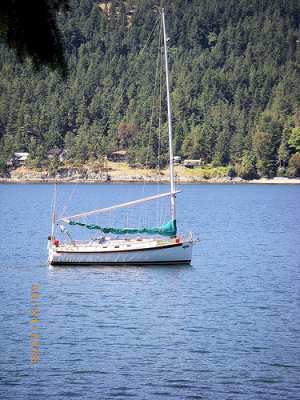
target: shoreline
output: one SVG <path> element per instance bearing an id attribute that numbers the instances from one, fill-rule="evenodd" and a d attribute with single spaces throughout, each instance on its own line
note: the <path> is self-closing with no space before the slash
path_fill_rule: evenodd
<path id="1" fill-rule="evenodd" d="M 113 171 L 106 173 L 100 173 L 86 172 L 80 173 L 77 171 L 70 171 L 66 174 L 59 174 L 55 177 L 46 172 L 42 172 L 15 170 L 8 175 L 0 178 L 0 183 L 9 183 L 13 184 L 18 183 L 22 184 L 29 183 L 34 183 L 39 184 L 43 183 L 48 184 L 58 183 L 101 184 L 107 183 L 118 184 L 141 184 L 145 183 L 150 184 L 155 184 L 159 182 L 161 184 L 168 184 L 169 180 L 167 175 L 163 175 L 159 177 L 152 174 L 147 171 L 143 174 L 139 173 L 135 174 L 123 174 L 118 171 Z M 214 177 L 207 179 L 197 176 L 179 176 L 177 175 L 175 180 L 176 184 L 300 184 L 300 178 L 293 178 L 277 177 L 269 179 L 265 178 L 250 180 L 245 180 L 239 177 L 232 178 L 228 177 Z"/>

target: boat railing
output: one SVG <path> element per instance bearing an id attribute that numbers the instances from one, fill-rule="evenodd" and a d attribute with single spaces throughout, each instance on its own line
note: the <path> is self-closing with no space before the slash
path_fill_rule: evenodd
<path id="1" fill-rule="evenodd" d="M 180 232 L 179 231 L 178 236 L 182 242 L 188 241 L 192 241 L 193 240 L 192 233 L 193 232 Z"/>
<path id="2" fill-rule="evenodd" d="M 104 244 L 105 246 L 106 240 L 116 242 L 121 239 L 117 237 L 115 238 L 108 238 L 105 240 L 101 240 L 101 238 L 92 238 L 88 240 L 80 240 L 76 239 L 71 241 L 67 239 L 65 240 L 59 240 L 58 246 L 77 246 L 88 245 L 92 247 L 94 246 L 98 246 L 100 244 Z M 158 240 L 158 241 L 162 240 L 162 236 L 155 236 L 147 237 L 137 236 L 139 237 L 127 238 L 121 238 L 124 240 L 129 242 L 142 241 L 146 239 L 149 240 L 149 239 L 154 240 Z M 194 241 L 193 237 L 192 236 L 192 232 L 178 232 L 177 236 L 181 242 Z M 164 238 L 164 240 L 168 241 L 168 239 Z M 174 239 L 170 238 L 169 239 L 171 241 Z"/>
<path id="3" fill-rule="evenodd" d="M 137 242 L 141 242 L 145 240 L 150 240 L 157 241 L 162 240 L 162 236 L 156 235 L 158 236 L 150 236 L 152 237 L 146 236 L 147 237 L 141 236 L 132 237 L 130 238 L 126 237 L 122 238 L 116 237 L 107 237 L 106 240 L 101 240 L 101 238 L 93 238 L 85 240 L 80 240 L 76 239 L 71 241 L 67 239 L 63 239 L 58 242 L 57 246 L 65 246 L 67 247 L 72 246 L 70 247 L 84 246 L 88 245 L 92 247 L 94 246 L 97 247 L 101 244 L 106 245 L 106 242 L 110 242 L 110 243 L 114 242 L 118 243 L 119 241 L 123 241 L 127 243 Z"/>
<path id="4" fill-rule="evenodd" d="M 98 240 L 81 240 L 75 239 L 77 240 L 59 240 L 58 246 L 62 245 L 65 246 L 71 246 L 86 245 L 88 244 L 92 246 L 95 245 L 99 244 L 100 241 Z"/>

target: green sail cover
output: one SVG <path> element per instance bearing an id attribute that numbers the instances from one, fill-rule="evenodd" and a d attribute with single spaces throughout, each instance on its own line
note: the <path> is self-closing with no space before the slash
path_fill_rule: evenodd
<path id="1" fill-rule="evenodd" d="M 154 227 L 150 228 L 122 228 L 102 227 L 98 225 L 94 224 L 86 224 L 81 222 L 69 220 L 69 225 L 77 225 L 85 227 L 92 230 L 93 229 L 101 230 L 105 234 L 109 233 L 118 234 L 134 234 L 145 233 L 153 235 L 158 234 L 164 236 L 176 236 L 177 229 L 176 226 L 176 220 L 169 221 L 166 225 L 155 228 Z"/>

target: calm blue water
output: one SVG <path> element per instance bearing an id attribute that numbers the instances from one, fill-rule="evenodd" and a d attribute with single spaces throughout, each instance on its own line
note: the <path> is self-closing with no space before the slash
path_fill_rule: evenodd
<path id="1" fill-rule="evenodd" d="M 46 238 L 51 229 L 51 207 L 53 185 L 13 185 L 1 184 L 0 189 L 1 238 L 0 243 L 1 292 L 0 391 L 0 399 L 262 399 L 300 399 L 299 347 L 300 185 L 186 185 L 178 198 L 178 223 L 180 231 L 191 230 L 203 241 L 195 246 L 192 266 L 146 267 L 47 268 Z M 141 185 L 78 185 L 70 204 L 70 211 L 79 212 L 133 199 L 141 195 Z M 31 364 L 31 309 L 30 286 L 39 285 L 38 316 L 40 363 Z M 62 208 L 74 186 L 60 185 L 58 191 L 58 209 Z M 146 191 L 154 190 L 153 186 L 147 186 Z"/>

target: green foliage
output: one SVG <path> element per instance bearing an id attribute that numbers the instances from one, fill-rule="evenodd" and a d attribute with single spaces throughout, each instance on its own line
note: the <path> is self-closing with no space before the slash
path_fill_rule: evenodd
<path id="1" fill-rule="evenodd" d="M 228 176 L 232 178 L 236 177 L 237 175 L 236 169 L 232 166 L 230 166 L 228 170 Z"/>
<path id="2" fill-rule="evenodd" d="M 279 168 L 285 167 L 286 166 L 289 159 L 289 152 L 288 147 L 286 143 L 287 142 L 282 141 L 282 142 L 278 150 L 278 155 L 277 157 L 279 165 Z"/>
<path id="3" fill-rule="evenodd" d="M 289 172 L 290 176 L 295 177 L 300 177 L 300 153 L 297 153 L 292 155 L 289 161 Z"/>
<path id="4" fill-rule="evenodd" d="M 166 11 L 173 123 L 174 153 L 183 157 L 204 160 L 222 169 L 234 164 L 239 175 L 248 179 L 257 177 L 257 169 L 261 176 L 272 176 L 286 168 L 292 154 L 299 151 L 299 124 L 300 82 L 297 59 L 299 55 L 298 34 L 300 9 L 297 1 L 277 0 L 263 0 L 255 2 L 236 0 L 201 2 L 194 0 L 184 2 L 165 0 L 164 5 Z M 32 167 L 41 168 L 47 160 L 47 151 L 53 148 L 69 147 L 68 160 L 81 165 L 93 157 L 97 161 L 117 150 L 126 149 L 130 165 L 142 165 L 153 168 L 160 162 L 160 168 L 167 164 L 168 148 L 165 90 L 162 86 L 161 133 L 157 132 L 160 107 L 156 99 L 161 91 L 153 85 L 161 79 L 156 73 L 157 58 L 162 53 L 158 50 L 159 10 L 161 2 L 153 0 L 98 2 L 94 0 L 72 0 L 70 13 L 58 13 L 55 21 L 63 39 L 69 71 L 68 80 L 61 80 L 57 74 L 44 70 L 34 75 L 29 64 L 18 65 L 11 51 L 0 43 L 0 141 L 2 157 L 5 163 L 13 152 L 29 151 L 29 163 Z M 41 4 L 55 4 L 52 15 L 64 1 L 40 0 Z M 154 36 L 148 38 L 154 27 Z"/>
<path id="5" fill-rule="evenodd" d="M 241 164 L 239 168 L 238 169 L 238 175 L 242 178 L 248 180 L 254 179 L 257 178 L 256 163 L 256 158 L 253 152 L 251 151 L 245 151 L 243 155 Z"/>
<path id="6" fill-rule="evenodd" d="M 30 152 L 27 161 L 27 166 L 32 168 L 35 169 L 39 170 L 46 164 L 46 160 L 45 151 L 43 145 L 33 142 L 30 147 Z"/>
<path id="7" fill-rule="evenodd" d="M 230 176 L 231 177 L 235 177 L 236 175 L 234 168 L 232 166 L 228 167 L 224 167 L 220 166 L 216 167 L 211 163 L 210 164 L 206 164 L 198 167 L 195 167 L 189 171 L 191 175 L 194 175 L 201 176 L 206 179 L 208 179 L 216 177 L 226 177 Z"/>
<path id="8" fill-rule="evenodd" d="M 253 149 L 257 159 L 256 166 L 260 176 L 265 176 L 269 177 L 274 176 L 275 170 L 276 162 L 274 158 L 275 154 L 274 141 L 273 142 L 274 137 L 273 137 L 272 133 L 263 132 L 259 132 L 254 135 L 253 141 Z"/>
<path id="9" fill-rule="evenodd" d="M 58 155 L 54 155 L 50 160 L 49 166 L 48 167 L 48 171 L 49 173 L 55 175 L 57 171 L 59 166 L 59 160 L 57 156 Z"/>
<path id="10" fill-rule="evenodd" d="M 5 157 L 0 153 L 0 176 L 3 176 L 7 169 Z"/>
<path id="11" fill-rule="evenodd" d="M 299 152 L 300 152 L 300 126 L 298 126 L 293 129 L 288 143 L 290 148 L 294 151 Z"/>

